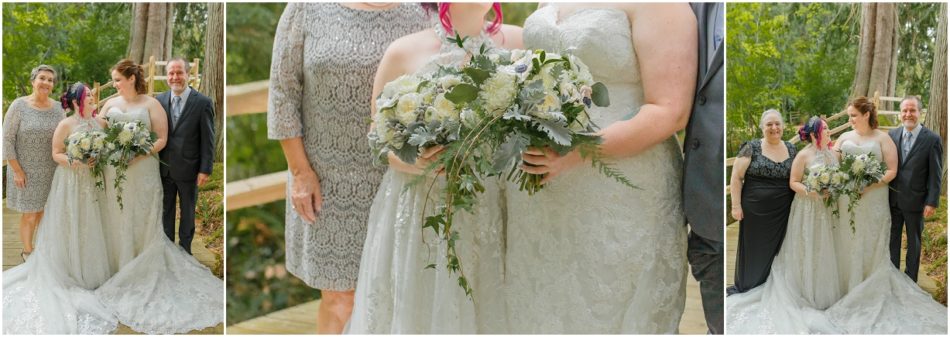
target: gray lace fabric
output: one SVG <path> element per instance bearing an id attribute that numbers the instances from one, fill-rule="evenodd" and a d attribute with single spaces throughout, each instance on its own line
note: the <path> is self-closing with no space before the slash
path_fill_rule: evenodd
<path id="1" fill-rule="evenodd" d="M 293 3 L 287 6 L 280 20 L 274 42 L 268 110 L 268 136 L 272 139 L 302 138 L 309 161 L 320 179 L 323 205 L 315 225 L 306 223 L 286 204 L 286 263 L 290 272 L 313 288 L 342 291 L 355 288 L 366 231 L 368 213 L 385 168 L 375 164 L 366 136 L 369 129 L 370 104 L 373 79 L 380 60 L 389 44 L 397 38 L 428 28 L 431 24 L 420 5 L 408 2 L 387 10 L 358 10 L 345 7 L 338 3 L 312 4 Z M 291 175 L 287 196 L 293 183 Z"/>
<path id="2" fill-rule="evenodd" d="M 17 160 L 25 173 L 28 185 L 22 189 L 15 187 L 13 169 L 8 165 L 7 169 L 6 200 L 7 207 L 20 212 L 30 213 L 42 211 L 46 204 L 51 185 L 56 164 L 52 159 L 51 147 L 53 134 L 58 123 L 65 118 L 65 112 L 56 101 L 51 108 L 45 111 L 32 108 L 23 96 L 13 101 L 4 117 L 3 128 L 3 160 Z"/>

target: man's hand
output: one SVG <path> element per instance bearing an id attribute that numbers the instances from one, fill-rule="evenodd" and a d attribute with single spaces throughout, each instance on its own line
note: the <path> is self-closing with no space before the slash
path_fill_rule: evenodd
<path id="1" fill-rule="evenodd" d="M 209 174 L 203 173 L 199 173 L 197 177 L 197 186 L 201 187 L 202 186 L 206 183 L 209 177 Z"/>
<path id="2" fill-rule="evenodd" d="M 923 214 L 925 218 L 932 217 L 935 213 L 935 208 L 934 206 L 926 205 L 924 209 Z"/>

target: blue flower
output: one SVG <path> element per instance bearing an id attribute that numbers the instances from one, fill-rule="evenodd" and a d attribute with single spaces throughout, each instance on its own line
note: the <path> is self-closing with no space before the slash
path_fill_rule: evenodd
<path id="1" fill-rule="evenodd" d="M 526 71 L 528 67 L 528 66 L 524 64 L 520 64 L 515 67 L 515 71 L 518 73 L 522 73 Z"/>

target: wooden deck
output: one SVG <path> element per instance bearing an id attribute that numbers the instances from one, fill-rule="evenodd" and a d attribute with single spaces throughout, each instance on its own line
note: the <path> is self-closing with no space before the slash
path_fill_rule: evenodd
<path id="1" fill-rule="evenodd" d="M 22 263 L 23 259 L 19 256 L 24 244 L 20 240 L 19 230 L 20 214 L 13 210 L 6 208 L 4 199 L 3 216 L 3 252 L 2 256 L 3 270 L 6 270 Z M 212 269 L 216 262 L 216 258 L 214 254 L 204 247 L 205 238 L 197 235 L 192 244 L 192 252 L 198 261 Z M 214 327 L 189 332 L 188 334 L 224 334 L 224 324 L 222 323 Z M 116 334 L 140 334 L 121 324 Z"/>
<path id="2" fill-rule="evenodd" d="M 735 257 L 737 249 L 739 226 L 737 222 L 728 226 L 726 231 L 727 239 L 727 248 L 726 255 L 727 262 L 726 283 L 728 287 L 734 284 L 735 266 Z M 937 290 L 936 282 L 923 272 L 920 272 L 918 276 L 918 285 L 924 290 L 931 294 L 935 294 Z M 902 251 L 902 262 L 906 253 L 906 247 Z M 923 264 L 920 269 L 921 271 L 926 270 L 926 268 Z"/>
<path id="3" fill-rule="evenodd" d="M 316 315 L 320 300 L 317 300 L 278 311 L 232 325 L 227 327 L 226 333 L 230 335 L 247 334 L 315 334 L 317 328 Z M 698 283 L 691 276 L 688 276 L 686 306 L 679 330 L 681 334 L 705 334 L 707 330 L 703 314 Z"/>

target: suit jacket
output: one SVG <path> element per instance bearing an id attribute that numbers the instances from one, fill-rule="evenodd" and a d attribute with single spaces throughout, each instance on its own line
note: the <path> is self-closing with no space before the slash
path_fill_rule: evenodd
<path id="1" fill-rule="evenodd" d="M 214 106 L 210 98 L 191 88 L 191 92 L 185 102 L 183 110 L 176 125 L 172 127 L 171 108 L 172 92 L 163 92 L 156 97 L 166 111 L 169 127 L 168 141 L 164 149 L 160 153 L 160 158 L 164 163 L 160 169 L 162 177 L 170 177 L 177 181 L 195 181 L 199 172 L 208 174 L 212 172 L 214 157 Z"/>
<path id="2" fill-rule="evenodd" d="M 903 127 L 892 129 L 888 133 L 897 146 L 899 163 L 897 175 L 889 184 L 891 188 L 889 196 L 890 205 L 907 212 L 922 212 L 926 204 L 937 207 L 941 189 L 942 155 L 942 138 L 927 128 L 920 125 L 921 129 L 906 158 L 903 155 L 901 148 L 903 133 Z"/>
<path id="3" fill-rule="evenodd" d="M 695 3 L 690 5 L 696 15 L 699 31 L 698 48 L 699 56 L 697 88 L 692 111 L 686 130 L 684 145 L 683 202 L 687 219 L 692 231 L 704 238 L 716 241 L 722 241 L 724 224 L 723 192 L 724 188 L 723 158 L 724 154 L 724 84 L 723 61 L 725 42 L 718 48 L 711 64 L 707 60 L 707 43 L 715 43 L 706 39 L 710 23 L 707 19 L 708 15 L 724 8 L 722 3 Z"/>

